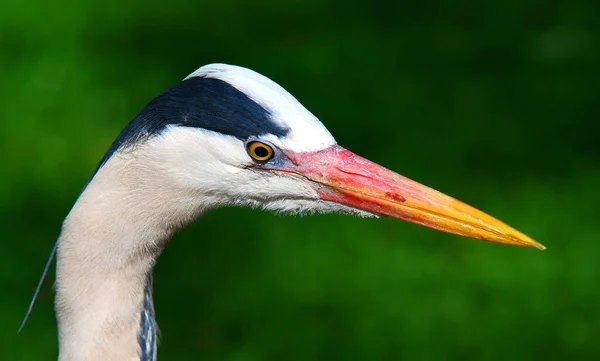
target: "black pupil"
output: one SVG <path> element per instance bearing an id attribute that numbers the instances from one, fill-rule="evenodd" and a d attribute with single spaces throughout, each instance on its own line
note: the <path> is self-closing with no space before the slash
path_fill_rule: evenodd
<path id="1" fill-rule="evenodd" d="M 255 147 L 254 151 L 256 155 L 257 156 L 261 158 L 267 157 L 269 154 L 269 150 L 262 146 L 258 146 L 256 147 Z"/>

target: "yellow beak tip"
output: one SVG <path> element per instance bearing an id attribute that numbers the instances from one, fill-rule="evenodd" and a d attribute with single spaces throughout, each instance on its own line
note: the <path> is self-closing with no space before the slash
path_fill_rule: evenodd
<path id="1" fill-rule="evenodd" d="M 520 245 L 522 246 L 535 248 L 539 250 L 546 250 L 546 247 L 542 244 L 526 236 L 525 237 L 527 238 L 521 238 L 519 244 Z"/>

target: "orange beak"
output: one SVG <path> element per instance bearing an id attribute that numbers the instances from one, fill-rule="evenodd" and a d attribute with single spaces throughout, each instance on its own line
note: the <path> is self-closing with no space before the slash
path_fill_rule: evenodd
<path id="1" fill-rule="evenodd" d="M 510 245 L 533 247 L 544 250 L 544 246 L 522 233 L 487 214 L 444 194 L 409 179 L 355 154 L 339 146 L 335 145 L 320 151 L 309 153 L 285 153 L 294 164 L 291 169 L 276 169 L 298 174 L 313 182 L 313 187 L 322 199 L 347 205 L 363 210 L 404 220 L 442 231 L 472 238 Z"/>

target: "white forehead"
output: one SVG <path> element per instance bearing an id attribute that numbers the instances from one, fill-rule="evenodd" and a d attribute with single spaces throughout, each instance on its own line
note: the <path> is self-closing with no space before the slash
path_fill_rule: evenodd
<path id="1" fill-rule="evenodd" d="M 317 151 L 328 147 L 336 143 L 332 136 L 322 123 L 285 89 L 265 76 L 246 68 L 224 64 L 211 64 L 201 67 L 187 77 L 203 77 L 219 79 L 228 83 L 271 112 L 273 121 L 291 130 L 283 139 L 271 134 L 262 137 L 279 147 L 297 152 Z"/>

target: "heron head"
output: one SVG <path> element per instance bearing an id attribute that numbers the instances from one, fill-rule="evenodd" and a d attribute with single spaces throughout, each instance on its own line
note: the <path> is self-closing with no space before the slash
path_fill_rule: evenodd
<path id="1" fill-rule="evenodd" d="M 339 212 L 370 216 L 386 215 L 454 234 L 506 244 L 544 248 L 541 244 L 494 218 L 457 200 L 409 179 L 340 147 L 321 122 L 284 89 L 266 77 L 245 68 L 221 64 L 212 64 L 200 68 L 184 80 L 155 99 L 132 121 L 113 145 L 114 150 L 138 147 L 141 143 L 146 158 L 152 161 L 156 172 L 209 208 L 228 205 L 259 207 L 284 213 Z"/>

